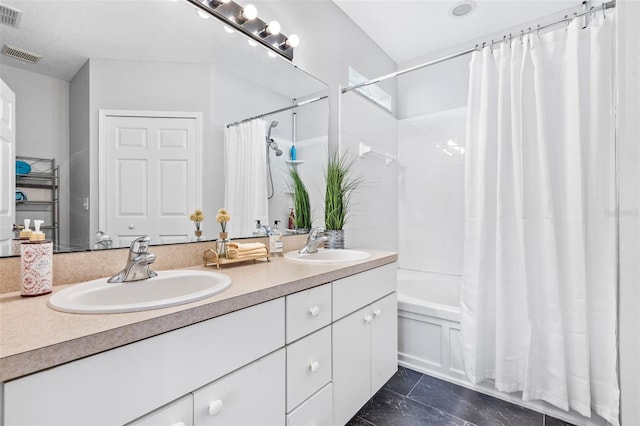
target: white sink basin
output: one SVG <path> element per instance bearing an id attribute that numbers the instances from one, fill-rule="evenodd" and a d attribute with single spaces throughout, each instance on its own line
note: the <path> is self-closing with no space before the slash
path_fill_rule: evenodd
<path id="1" fill-rule="evenodd" d="M 230 287 L 232 279 L 227 275 L 211 271 L 181 270 L 159 271 L 157 277 L 144 280 L 121 283 L 107 283 L 107 277 L 74 285 L 53 293 L 48 302 L 48 306 L 53 309 L 65 312 L 91 314 L 135 312 L 173 306 L 200 300 L 218 294 Z"/>
<path id="2" fill-rule="evenodd" d="M 297 251 L 292 251 L 285 253 L 285 258 L 294 261 L 312 263 L 336 263 L 358 261 L 367 259 L 372 256 L 369 253 L 357 250 L 345 249 L 320 249 L 315 253 L 309 253 L 301 254 Z"/>

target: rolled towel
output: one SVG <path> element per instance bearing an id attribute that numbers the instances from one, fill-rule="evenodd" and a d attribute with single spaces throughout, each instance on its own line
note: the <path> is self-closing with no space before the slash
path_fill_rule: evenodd
<path id="1" fill-rule="evenodd" d="M 266 247 L 256 249 L 247 251 L 239 252 L 237 248 L 231 247 L 227 247 L 227 258 L 232 259 L 252 256 L 257 255 L 267 255 L 268 253 Z"/>
<path id="2" fill-rule="evenodd" d="M 266 247 L 264 243 L 257 242 L 253 243 L 237 243 L 231 242 L 227 244 L 227 247 L 236 249 L 240 255 L 240 253 L 242 253 L 255 250 L 258 249 L 266 249 Z"/>
<path id="3" fill-rule="evenodd" d="M 248 251 L 239 251 L 238 253 L 238 257 L 247 256 L 260 255 L 265 254 L 265 256 L 268 252 L 266 248 L 265 246 L 265 248 L 261 248 Z"/>

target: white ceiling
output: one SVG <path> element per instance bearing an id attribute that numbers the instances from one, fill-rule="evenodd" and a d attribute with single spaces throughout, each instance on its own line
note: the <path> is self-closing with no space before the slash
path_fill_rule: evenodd
<path id="1" fill-rule="evenodd" d="M 287 59 L 268 57 L 266 48 L 249 46 L 245 37 L 237 33 L 228 34 L 217 19 L 203 19 L 198 16 L 194 7 L 185 1 L 155 0 L 119 0 L 114 8 L 114 0 L 0 0 L 3 4 L 24 12 L 20 26 L 16 29 L 0 24 L 0 47 L 5 44 L 44 56 L 37 64 L 29 64 L 0 54 L 0 67 L 4 64 L 67 81 L 71 79 L 89 58 L 103 58 L 144 61 L 213 64 L 233 74 L 254 82 L 291 98 L 302 98 L 306 95 L 324 90 L 324 84 L 296 68 Z"/>
<path id="2" fill-rule="evenodd" d="M 533 22 L 543 24 L 547 22 L 538 20 L 554 15 L 558 18 L 562 18 L 568 9 L 581 6 L 582 0 L 477 0 L 477 6 L 471 14 L 463 17 L 451 17 L 448 11 L 461 0 L 332 0 L 398 64 L 436 52 L 446 51 L 455 48 L 467 48 L 480 41 L 491 41 L 491 37 L 501 38 L 505 30 L 521 29 L 524 24 L 531 26 Z"/>

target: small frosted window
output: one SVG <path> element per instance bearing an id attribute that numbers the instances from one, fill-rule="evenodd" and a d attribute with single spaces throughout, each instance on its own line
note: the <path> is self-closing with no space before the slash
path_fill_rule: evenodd
<path id="1" fill-rule="evenodd" d="M 390 112 L 392 111 L 391 104 L 392 106 L 392 96 L 388 93 L 377 86 L 373 84 L 372 85 L 361 87 L 355 90 L 366 98 Z M 351 67 L 349 67 L 349 85 L 352 86 L 367 81 L 368 79 Z"/>

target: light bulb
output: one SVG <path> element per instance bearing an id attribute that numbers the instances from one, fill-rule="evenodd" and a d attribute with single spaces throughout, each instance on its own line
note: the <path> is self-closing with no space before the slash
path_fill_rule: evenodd
<path id="1" fill-rule="evenodd" d="M 243 9 L 241 13 L 242 17 L 247 21 L 254 20 L 257 16 L 257 9 L 254 5 L 250 4 L 247 4 Z"/>
<path id="2" fill-rule="evenodd" d="M 289 47 L 294 48 L 300 45 L 300 40 L 298 36 L 294 34 L 291 34 L 287 39 L 285 42 L 286 47 Z"/>
<path id="3" fill-rule="evenodd" d="M 281 30 L 281 26 L 279 22 L 274 20 L 269 23 L 266 28 L 266 32 L 270 35 L 277 35 L 279 34 Z"/>

